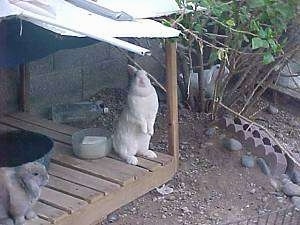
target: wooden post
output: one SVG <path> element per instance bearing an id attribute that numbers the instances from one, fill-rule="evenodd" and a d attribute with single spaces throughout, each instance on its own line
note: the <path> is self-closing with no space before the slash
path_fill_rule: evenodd
<path id="1" fill-rule="evenodd" d="M 29 75 L 28 69 L 26 64 L 21 64 L 19 65 L 20 81 L 19 106 L 20 111 L 24 112 L 28 112 L 29 110 L 29 78 L 30 80 Z"/>
<path id="2" fill-rule="evenodd" d="M 166 40 L 166 64 L 167 86 L 167 94 L 168 116 L 168 150 L 170 155 L 174 156 L 176 165 L 177 170 L 179 155 L 179 142 L 178 119 L 178 107 L 177 84 L 177 68 L 176 49 L 177 45 L 175 40 Z"/>

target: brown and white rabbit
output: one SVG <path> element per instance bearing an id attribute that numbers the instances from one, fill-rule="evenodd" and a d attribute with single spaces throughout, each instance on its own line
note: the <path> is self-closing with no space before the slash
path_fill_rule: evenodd
<path id="1" fill-rule="evenodd" d="M 21 225 L 25 224 L 25 219 L 31 219 L 36 217 L 36 214 L 33 212 L 32 207 L 37 201 L 40 196 L 41 191 L 41 187 L 47 185 L 49 178 L 46 169 L 42 164 L 34 162 L 30 162 L 23 165 L 19 167 L 14 168 L 10 168 L 6 167 L 0 168 L 0 225 L 9 225 L 13 224 L 17 225 Z"/>
<path id="2" fill-rule="evenodd" d="M 149 150 L 150 139 L 154 132 L 154 125 L 159 104 L 157 94 L 155 89 L 152 85 L 144 70 L 138 70 L 132 66 L 128 66 L 128 73 L 133 76 L 130 86 L 127 98 L 127 103 L 121 114 L 121 115 L 115 129 L 112 139 L 114 151 L 129 164 L 137 165 L 138 160 L 135 156 L 136 154 L 151 158 L 156 158 L 157 156 L 153 151 Z"/>

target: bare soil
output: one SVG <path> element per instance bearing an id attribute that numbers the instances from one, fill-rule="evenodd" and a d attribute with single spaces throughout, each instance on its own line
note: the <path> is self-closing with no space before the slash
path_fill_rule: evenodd
<path id="1" fill-rule="evenodd" d="M 282 194 L 275 191 L 270 182 L 269 178 L 262 173 L 257 166 L 250 169 L 241 166 L 241 156 L 248 153 L 245 149 L 237 152 L 230 152 L 223 147 L 220 141 L 222 137 L 233 135 L 217 127 L 216 134 L 212 137 L 205 136 L 205 132 L 207 128 L 215 126 L 205 114 L 201 114 L 182 109 L 179 113 L 180 133 L 180 162 L 179 169 L 175 177 L 166 184 L 174 189 L 174 193 L 163 196 L 154 190 L 111 214 L 102 224 L 129 225 L 142 224 L 146 225 L 197 224 L 220 224 L 251 216 L 289 207 L 291 203 L 289 199 Z M 299 116 L 287 111 L 283 108 L 279 108 L 279 113 L 273 116 L 264 110 L 258 114 L 262 122 L 266 122 L 283 142 L 299 149 L 299 127 L 294 127 L 298 124 L 289 121 L 299 121 Z M 97 94 L 94 98 L 103 100 L 109 109 L 110 113 L 101 115 L 97 121 L 76 125 L 81 127 L 96 126 L 103 127 L 111 130 L 121 111 L 126 97 L 126 92 L 122 90 L 106 89 Z M 167 147 L 166 105 L 161 104 L 155 126 L 155 133 L 151 142 L 151 148 L 157 151 L 166 151 Z M 265 101 L 260 104 L 267 104 Z"/>

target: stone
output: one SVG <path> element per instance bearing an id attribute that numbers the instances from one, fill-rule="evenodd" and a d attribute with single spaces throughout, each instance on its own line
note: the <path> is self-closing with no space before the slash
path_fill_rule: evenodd
<path id="1" fill-rule="evenodd" d="M 192 211 L 188 209 L 190 208 L 186 207 L 182 207 L 181 209 L 184 214 L 192 213 Z"/>
<path id="2" fill-rule="evenodd" d="M 291 175 L 291 180 L 296 184 L 300 185 L 300 171 L 298 170 L 294 170 Z"/>
<path id="3" fill-rule="evenodd" d="M 290 120 L 289 123 L 290 126 L 295 127 L 300 127 L 300 122 L 299 122 L 296 120 Z"/>
<path id="4" fill-rule="evenodd" d="M 207 129 L 204 134 L 208 137 L 213 137 L 216 133 L 216 128 L 215 127 L 211 127 Z"/>
<path id="5" fill-rule="evenodd" d="M 291 198 L 292 202 L 299 211 L 300 209 L 300 197 L 296 196 L 295 196 Z"/>
<path id="6" fill-rule="evenodd" d="M 283 193 L 284 193 L 288 196 L 300 196 L 300 186 L 295 184 L 290 181 L 286 182 L 282 187 L 282 189 Z"/>
<path id="7" fill-rule="evenodd" d="M 269 176 L 271 175 L 271 172 L 269 167 L 266 162 L 263 158 L 257 158 L 257 163 L 262 172 L 266 175 Z"/>
<path id="8" fill-rule="evenodd" d="M 241 162 L 243 166 L 247 168 L 251 168 L 254 167 L 254 157 L 250 155 L 243 155 L 241 159 Z"/>
<path id="9" fill-rule="evenodd" d="M 232 151 L 237 151 L 242 150 L 242 144 L 237 140 L 233 138 L 225 138 L 222 140 L 223 144 L 223 145 L 227 150 Z"/>
<path id="10" fill-rule="evenodd" d="M 278 108 L 272 105 L 269 105 L 268 109 L 267 110 L 269 113 L 273 115 L 278 114 L 279 111 Z"/>
<path id="11" fill-rule="evenodd" d="M 120 216 L 119 218 L 119 215 L 113 212 L 114 213 L 109 214 L 107 217 L 107 219 L 109 223 L 113 223 L 119 220 Z"/>

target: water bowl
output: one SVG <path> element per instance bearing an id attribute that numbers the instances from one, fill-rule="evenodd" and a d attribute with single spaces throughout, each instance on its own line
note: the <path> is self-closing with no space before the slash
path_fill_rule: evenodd
<path id="1" fill-rule="evenodd" d="M 112 145 L 110 136 L 111 136 L 109 132 L 103 129 L 99 128 L 86 128 L 88 129 L 83 129 L 74 133 L 72 136 L 72 140 L 73 152 L 77 157 L 84 159 L 95 159 L 107 156 L 111 151 L 112 149 Z"/>

